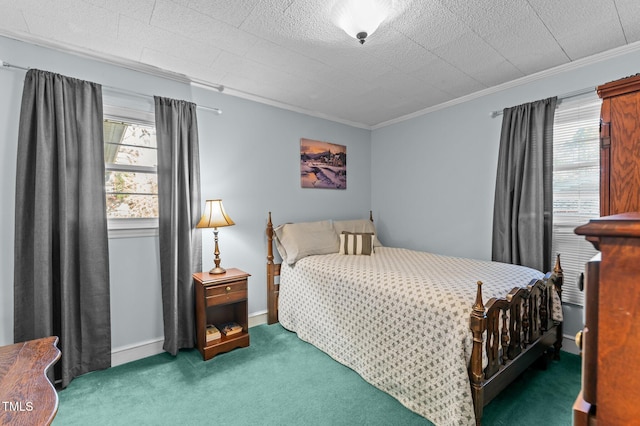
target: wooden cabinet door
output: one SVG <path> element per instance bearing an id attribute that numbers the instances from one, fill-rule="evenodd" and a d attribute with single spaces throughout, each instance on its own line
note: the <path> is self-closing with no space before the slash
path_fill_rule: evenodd
<path id="1" fill-rule="evenodd" d="M 602 98 L 600 137 L 601 141 L 600 162 L 600 216 L 605 216 L 633 211 L 640 211 L 640 74 L 605 84 L 597 88 L 598 95 Z"/>
<path id="2" fill-rule="evenodd" d="M 633 211 L 640 211 L 640 92 L 635 92 L 611 98 L 611 136 L 609 176 L 609 215 Z"/>

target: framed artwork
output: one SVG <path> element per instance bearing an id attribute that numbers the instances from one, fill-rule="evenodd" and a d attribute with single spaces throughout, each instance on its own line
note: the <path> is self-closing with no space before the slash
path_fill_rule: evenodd
<path id="1" fill-rule="evenodd" d="M 346 189 L 347 185 L 347 175 L 346 171 L 347 163 L 347 153 L 346 146 L 302 138 L 300 141 L 300 168 L 301 184 L 302 188 Z"/>

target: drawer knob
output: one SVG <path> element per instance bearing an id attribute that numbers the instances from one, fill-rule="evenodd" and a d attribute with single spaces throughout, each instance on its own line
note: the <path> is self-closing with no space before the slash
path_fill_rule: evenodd
<path id="1" fill-rule="evenodd" d="M 229 286 L 227 286 L 226 289 L 227 292 L 230 292 L 231 291 L 231 287 Z"/>
<path id="2" fill-rule="evenodd" d="M 581 330 L 576 333 L 575 340 L 576 345 L 578 348 L 578 349 L 582 351 L 582 343 L 583 331 Z"/>

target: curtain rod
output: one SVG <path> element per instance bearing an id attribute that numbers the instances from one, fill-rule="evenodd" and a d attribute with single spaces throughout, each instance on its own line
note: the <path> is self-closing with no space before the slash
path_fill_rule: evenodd
<path id="1" fill-rule="evenodd" d="M 590 93 L 594 93 L 596 89 L 594 88 L 587 88 L 568 93 L 558 96 L 558 100 L 557 105 L 558 105 L 564 100 L 584 95 Z M 498 116 L 503 114 L 503 111 L 493 111 L 491 114 L 491 118 L 494 118 Z"/>
<path id="2" fill-rule="evenodd" d="M 126 94 L 128 94 L 140 97 L 147 99 L 153 98 L 153 96 L 138 92 L 114 87 L 105 85 L 102 86 L 109 90 Z M 8 63 L 4 61 L 0 60 L 1 68 L 12 68 L 27 71 L 31 68 Z M 211 111 L 219 115 L 222 114 L 222 110 L 218 108 L 211 107 L 199 105 L 196 104 L 197 108 L 205 110 Z M 219 87 L 217 91 L 221 91 Z M 201 85 L 203 84 L 197 83 L 197 84 Z"/>

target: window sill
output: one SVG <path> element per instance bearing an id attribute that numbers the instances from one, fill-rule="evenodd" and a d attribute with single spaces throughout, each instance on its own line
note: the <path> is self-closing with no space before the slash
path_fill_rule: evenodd
<path id="1" fill-rule="evenodd" d="M 108 238 L 129 238 L 150 237 L 154 237 L 159 235 L 157 218 L 152 218 L 148 219 L 108 219 Z"/>
<path id="2" fill-rule="evenodd" d="M 154 237 L 159 235 L 158 228 L 148 228 L 126 229 L 108 229 L 108 239 L 123 238 L 129 238 L 150 237 Z"/>

